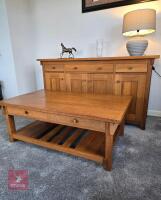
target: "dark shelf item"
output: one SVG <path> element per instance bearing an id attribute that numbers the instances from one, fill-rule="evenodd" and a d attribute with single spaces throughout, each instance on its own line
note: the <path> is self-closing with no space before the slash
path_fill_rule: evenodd
<path id="1" fill-rule="evenodd" d="M 4 99 L 3 98 L 2 90 L 2 86 L 0 82 L 0 100 Z"/>

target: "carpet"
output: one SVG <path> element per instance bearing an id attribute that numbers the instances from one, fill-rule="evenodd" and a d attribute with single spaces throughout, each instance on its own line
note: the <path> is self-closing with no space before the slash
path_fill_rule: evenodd
<path id="1" fill-rule="evenodd" d="M 94 162 L 72 156 L 32 145 L 21 142 L 9 143 L 7 134 L 5 120 L 0 116 L 0 200 L 73 200 L 153 200 L 157 200 L 161 199 L 161 118 L 149 117 L 147 120 L 146 132 L 134 126 L 125 126 L 125 136 L 117 139 L 113 152 L 113 170 L 110 172 L 105 171 L 100 165 Z M 29 190 L 25 191 L 10 191 L 8 188 L 8 169 L 24 170 L 28 170 L 29 174 Z M 29 123 L 29 121 L 25 119 L 16 118 L 16 125 L 19 127 L 23 126 Z"/>

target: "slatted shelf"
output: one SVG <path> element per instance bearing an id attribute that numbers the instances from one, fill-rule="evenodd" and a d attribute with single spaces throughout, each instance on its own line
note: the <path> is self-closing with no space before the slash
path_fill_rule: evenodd
<path id="1" fill-rule="evenodd" d="M 105 137 L 104 133 L 82 129 L 66 126 L 54 124 L 38 121 L 37 121 L 17 131 L 13 136 L 15 139 L 34 144 L 49 148 L 51 149 L 60 151 L 74 155 L 82 157 L 102 163 L 103 162 L 104 152 L 104 145 Z"/>
<path id="2" fill-rule="evenodd" d="M 30 124 L 25 127 L 24 127 L 17 132 L 17 133 L 25 136 L 27 135 L 28 137 L 37 138 L 37 139 L 42 137 L 55 128 L 56 126 L 55 124 L 47 123 L 43 123 L 39 121 L 36 121 Z"/>

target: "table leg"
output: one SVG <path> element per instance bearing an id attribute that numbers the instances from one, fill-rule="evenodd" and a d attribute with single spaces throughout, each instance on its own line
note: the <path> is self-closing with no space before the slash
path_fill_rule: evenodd
<path id="1" fill-rule="evenodd" d="M 113 170 L 112 169 L 112 152 L 114 140 L 114 136 L 116 129 L 117 131 L 118 124 L 114 124 L 108 123 L 106 124 L 105 139 L 105 155 L 103 163 L 104 168 L 109 171 Z"/>
<path id="2" fill-rule="evenodd" d="M 14 142 L 15 140 L 13 137 L 13 133 L 17 132 L 16 131 L 15 123 L 14 118 L 14 116 L 8 115 L 6 113 L 6 119 L 8 130 L 9 138 L 10 142 Z"/>
<path id="3" fill-rule="evenodd" d="M 119 135 L 122 136 L 124 136 L 124 129 L 125 125 L 125 121 L 124 119 L 120 125 Z"/>

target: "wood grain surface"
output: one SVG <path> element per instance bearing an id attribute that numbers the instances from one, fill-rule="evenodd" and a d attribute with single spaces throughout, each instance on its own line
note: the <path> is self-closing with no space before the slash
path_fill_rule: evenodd
<path id="1" fill-rule="evenodd" d="M 8 109 L 10 109 L 9 105 L 14 107 L 23 108 L 27 110 L 36 111 L 40 111 L 49 113 L 62 114 L 70 116 L 75 115 L 77 116 L 90 118 L 100 120 L 117 122 L 121 122 L 128 108 L 131 101 L 131 96 L 119 96 L 105 95 L 89 94 L 85 94 L 66 92 L 57 92 L 41 90 L 36 92 L 20 96 L 1 102 L 4 106 L 8 105 Z M 26 115 L 30 113 L 26 113 Z M 18 111 L 21 112 L 21 110 Z"/>

